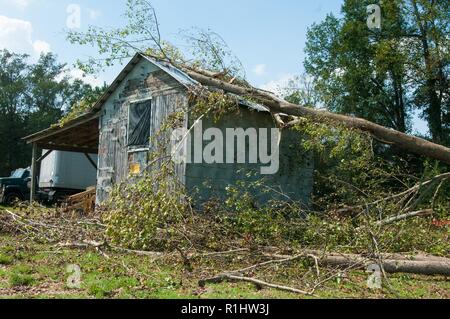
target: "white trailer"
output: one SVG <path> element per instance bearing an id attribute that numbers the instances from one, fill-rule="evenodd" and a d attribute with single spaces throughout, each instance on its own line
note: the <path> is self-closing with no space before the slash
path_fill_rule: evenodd
<path id="1" fill-rule="evenodd" d="M 41 198 L 45 201 L 53 202 L 65 197 L 85 190 L 89 187 L 96 185 L 97 171 L 96 167 L 98 159 L 96 154 L 88 154 L 69 152 L 53 151 L 49 154 L 47 150 L 43 150 L 43 155 L 45 158 L 41 161 L 41 165 L 39 181 L 39 193 Z"/>

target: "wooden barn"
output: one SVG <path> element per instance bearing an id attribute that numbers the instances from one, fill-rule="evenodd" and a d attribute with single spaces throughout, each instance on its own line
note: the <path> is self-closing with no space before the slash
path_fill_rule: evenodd
<path id="1" fill-rule="evenodd" d="M 130 176 L 141 174 L 148 167 L 149 155 L 153 148 L 152 139 L 171 114 L 184 110 L 186 115 L 182 126 L 187 130 L 199 130 L 203 133 L 211 129 L 222 131 L 225 136 L 230 128 L 256 131 L 260 139 L 261 129 L 275 129 L 276 127 L 271 115 L 264 106 L 258 105 L 241 100 L 239 113 L 226 115 L 217 122 L 208 117 L 203 118 L 199 129 L 195 118 L 189 115 L 189 90 L 199 84 L 182 71 L 167 63 L 157 61 L 137 53 L 126 66 L 95 105 L 91 112 L 69 122 L 62 127 L 54 127 L 25 138 L 33 147 L 32 171 L 36 174 L 38 149 L 57 150 L 86 153 L 98 153 L 96 196 L 96 203 L 100 204 L 108 198 L 108 194 L 114 185 L 128 180 Z M 279 167 L 274 174 L 261 174 L 261 168 L 269 165 L 258 158 L 250 163 L 243 163 L 238 160 L 233 163 L 229 162 L 180 161 L 175 164 L 176 175 L 190 193 L 195 189 L 199 201 L 204 201 L 212 197 L 223 196 L 227 186 L 235 184 L 238 180 L 254 180 L 263 178 L 273 191 L 269 193 L 307 203 L 312 191 L 313 183 L 313 161 L 310 153 L 302 151 L 301 138 L 298 133 L 288 130 L 283 130 L 275 144 L 279 147 Z M 225 144 L 223 153 L 233 152 L 233 157 L 237 159 L 242 151 Z M 250 137 L 245 140 L 246 149 L 256 148 L 255 141 Z M 256 194 L 262 203 L 270 199 L 267 194 Z M 187 153 L 194 152 L 195 143 L 185 142 L 189 145 Z M 210 142 L 202 140 L 204 147 Z M 268 149 L 274 150 L 269 141 Z"/>

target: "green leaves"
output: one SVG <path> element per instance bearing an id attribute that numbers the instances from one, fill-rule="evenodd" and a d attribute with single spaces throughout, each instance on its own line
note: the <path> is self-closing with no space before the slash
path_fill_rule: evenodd
<path id="1" fill-rule="evenodd" d="M 314 86 L 322 102 L 332 111 L 359 116 L 388 127 L 405 132 L 411 131 L 411 122 L 414 109 L 423 110 L 423 118 L 428 121 L 432 137 L 436 142 L 450 143 L 450 125 L 447 115 L 450 96 L 448 92 L 450 52 L 446 49 L 449 45 L 450 6 L 448 1 L 406 0 L 395 0 L 382 2 L 382 29 L 373 31 L 366 26 L 367 13 L 366 8 L 371 1 L 346 0 L 342 8 L 342 18 L 337 18 L 329 14 L 322 23 L 313 25 L 308 32 L 305 66 L 307 73 L 314 78 Z"/>
<path id="2" fill-rule="evenodd" d="M 168 167 L 163 164 L 155 174 L 144 176 L 133 183 L 118 185 L 111 194 L 108 201 L 103 208 L 108 211 L 106 215 L 105 220 L 108 226 L 106 234 L 114 244 L 135 249 L 171 250 L 177 247 L 187 245 L 186 240 L 177 230 L 187 218 L 189 210 L 188 203 L 183 201 L 185 197 L 183 189 L 172 182 L 174 177 Z"/>
<path id="3" fill-rule="evenodd" d="M 0 155 L 0 176 L 8 175 L 13 169 L 29 166 L 29 148 L 21 139 L 28 135 L 47 128 L 58 121 L 66 112 L 71 110 L 73 105 L 83 99 L 85 95 L 97 90 L 79 80 L 71 79 L 67 70 L 67 66 L 58 62 L 56 57 L 53 53 L 43 54 L 36 63 L 30 63 L 27 55 L 16 54 L 3 49 L 0 53 L 0 143 L 4 148 Z"/>
<path id="4" fill-rule="evenodd" d="M 62 127 L 68 122 L 76 118 L 77 117 L 89 112 L 97 101 L 105 91 L 107 88 L 106 84 L 102 87 L 94 87 L 94 88 L 89 85 L 85 84 L 80 81 L 74 81 L 73 86 L 76 90 L 78 96 L 74 103 L 70 106 L 63 117 L 59 120 L 58 125 Z"/>
<path id="5" fill-rule="evenodd" d="M 222 72 L 231 79 L 245 79 L 245 73 L 241 62 L 232 52 L 222 37 L 213 31 L 196 28 L 180 31 L 179 36 L 183 42 L 177 47 L 162 36 L 158 19 L 155 10 L 150 2 L 146 0 L 127 0 L 127 7 L 124 17 L 126 19 L 124 27 L 112 28 L 90 27 L 85 31 L 79 31 L 69 30 L 66 34 L 67 40 L 73 44 L 95 46 L 102 58 L 98 59 L 78 60 L 77 64 L 80 69 L 89 73 L 101 71 L 117 62 L 121 63 L 132 56 L 137 52 L 141 52 L 162 60 L 169 61 L 174 65 L 181 64 L 204 69 L 218 73 Z"/>

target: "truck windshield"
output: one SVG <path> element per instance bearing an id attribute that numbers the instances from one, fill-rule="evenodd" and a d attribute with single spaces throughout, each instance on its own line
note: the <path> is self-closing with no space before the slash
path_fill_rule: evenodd
<path id="1" fill-rule="evenodd" d="M 11 176 L 13 178 L 22 178 L 25 171 L 24 169 L 18 169 L 14 171 Z"/>

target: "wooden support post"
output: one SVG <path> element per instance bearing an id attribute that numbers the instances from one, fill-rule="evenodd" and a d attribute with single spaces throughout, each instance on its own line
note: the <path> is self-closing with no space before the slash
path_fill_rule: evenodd
<path id="1" fill-rule="evenodd" d="M 33 142 L 32 147 L 32 156 L 31 173 L 30 200 L 30 204 L 32 205 L 36 196 L 36 188 L 37 166 L 37 144 Z"/>
<path id="2" fill-rule="evenodd" d="M 48 150 L 47 152 L 38 159 L 37 158 L 37 163 L 40 163 L 41 162 L 53 152 L 53 150 Z"/>

